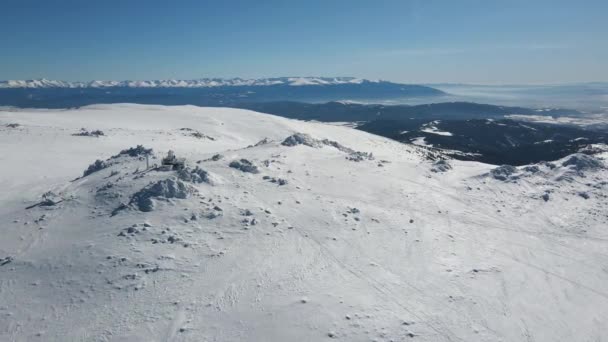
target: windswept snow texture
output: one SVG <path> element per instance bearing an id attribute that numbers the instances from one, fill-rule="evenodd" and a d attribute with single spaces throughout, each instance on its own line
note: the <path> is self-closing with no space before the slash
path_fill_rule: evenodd
<path id="1" fill-rule="evenodd" d="M 455 160 L 429 161 L 427 148 L 403 144 L 346 127 L 298 121 L 236 109 L 123 105 L 92 105 L 75 110 L 41 110 L 0 112 L 0 333 L 0 341 L 560 341 L 604 341 L 608 324 L 608 179 L 606 146 L 601 145 L 557 161 L 517 167 L 501 167 Z M 169 149 L 186 162 L 182 171 L 158 166 Z M 83 126 L 103 130 L 104 138 L 90 139 L 71 135 Z M 242 172 L 229 166 L 231 162 L 244 160 L 256 166 L 258 173 Z M 213 136 L 215 140 L 192 137 L 179 129 L 186 127 Z M 355 163 L 347 159 L 356 151 L 366 151 L 368 157 Z"/>

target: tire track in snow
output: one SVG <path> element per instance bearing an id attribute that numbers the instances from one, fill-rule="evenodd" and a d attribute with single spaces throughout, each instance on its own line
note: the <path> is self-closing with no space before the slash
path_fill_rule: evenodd
<path id="1" fill-rule="evenodd" d="M 542 272 L 548 275 L 584 289 L 589 291 L 604 298 L 604 299 L 608 299 L 608 293 L 598 290 L 592 287 L 560 275 L 554 272 L 548 270 L 542 267 L 522 260 L 510 254 L 495 248 L 488 248 L 488 250 L 498 253 L 518 263 L 529 267 Z M 506 244 L 510 244 L 510 242 L 501 239 L 497 240 Z M 454 234 L 464 239 L 465 237 L 461 234 Z M 482 244 L 479 246 L 487 246 L 486 244 Z M 518 231 L 517 229 L 512 231 Z"/>
<path id="2" fill-rule="evenodd" d="M 166 342 L 171 342 L 175 340 L 175 336 L 178 331 L 183 323 L 185 316 L 185 311 L 181 303 L 177 306 L 177 312 L 175 313 L 163 340 Z"/>
<path id="3" fill-rule="evenodd" d="M 305 234 L 298 228 L 294 227 L 294 230 L 301 236 L 317 245 L 322 253 L 329 259 L 334 261 L 338 266 L 359 279 L 367 283 L 379 293 L 384 296 L 387 301 L 394 303 L 419 321 L 426 325 L 438 334 L 444 337 L 446 341 L 452 341 L 456 340 L 463 341 L 456 334 L 443 324 L 431 318 L 430 314 L 422 310 L 420 315 L 413 311 L 398 300 L 399 296 L 382 284 L 374 279 L 366 275 L 364 271 L 356 267 L 349 265 L 334 255 L 334 254 L 309 232 Z M 415 286 L 409 282 L 402 280 L 404 284 L 425 296 L 425 292 Z M 394 315 L 398 318 L 401 319 L 398 315 Z"/>

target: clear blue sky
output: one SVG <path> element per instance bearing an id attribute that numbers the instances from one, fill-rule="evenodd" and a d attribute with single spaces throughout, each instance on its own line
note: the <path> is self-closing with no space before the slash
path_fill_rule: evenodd
<path id="1" fill-rule="evenodd" d="M 608 0 L 550 1 L 521 0 L 369 1 L 348 0 L 218 1 L 102 0 L 1 0 L 0 7 L 0 79 L 20 79 L 43 78 L 67 80 L 118 79 L 188 79 L 204 77 L 264 77 L 302 75 L 331 76 L 352 76 L 415 83 L 448 82 L 484 83 L 555 83 L 589 81 L 608 81 Z"/>

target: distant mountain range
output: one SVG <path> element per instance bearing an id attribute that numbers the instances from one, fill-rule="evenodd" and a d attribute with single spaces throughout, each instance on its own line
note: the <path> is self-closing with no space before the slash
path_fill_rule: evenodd
<path id="1" fill-rule="evenodd" d="M 273 86 L 279 86 L 283 85 L 292 86 L 328 86 L 350 84 L 379 83 L 392 83 L 384 81 L 363 79 L 351 77 L 278 77 L 276 78 L 265 78 L 253 79 L 231 78 L 226 79 L 220 78 L 206 78 L 187 80 L 153 80 L 135 81 L 131 80 L 117 81 L 106 81 L 96 80 L 84 82 L 74 82 L 44 79 L 26 80 L 14 80 L 0 81 L 0 88 L 108 88 L 117 87 L 140 88 L 199 88 L 222 87 Z"/>
<path id="2" fill-rule="evenodd" d="M 56 108 L 77 107 L 91 104 L 106 103 L 128 103 L 172 105 L 227 106 L 248 102 L 288 101 L 313 102 L 323 102 L 339 100 L 380 101 L 413 98 L 422 98 L 447 95 L 443 92 L 428 86 L 399 84 L 385 81 L 373 81 L 349 77 L 281 77 L 283 78 L 245 79 L 236 78 L 230 79 L 164 80 L 142 81 L 107 81 L 71 82 L 44 80 L 14 81 L 0 81 L 0 105 L 21 107 Z"/>
<path id="3" fill-rule="evenodd" d="M 61 108 L 82 106 L 92 104 L 126 102 L 131 103 L 169 105 L 230 106 L 247 103 L 293 101 L 297 102 L 320 103 L 336 101 L 383 104 L 387 105 L 404 104 L 412 105 L 442 102 L 465 102 L 488 103 L 511 107 L 543 108 L 552 107 L 579 109 L 586 112 L 608 112 L 608 83 L 596 83 L 549 85 L 515 85 L 497 86 L 454 84 L 405 84 L 379 80 L 370 80 L 352 77 L 276 77 L 251 79 L 237 78 L 205 78 L 186 80 L 143 80 L 71 82 L 45 79 L 0 81 L 0 106 Z"/>

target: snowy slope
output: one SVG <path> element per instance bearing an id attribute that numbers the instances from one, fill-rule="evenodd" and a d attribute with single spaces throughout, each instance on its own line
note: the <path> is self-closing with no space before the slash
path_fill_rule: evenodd
<path id="1" fill-rule="evenodd" d="M 603 341 L 608 320 L 608 233 L 606 152 L 590 156 L 579 154 L 551 163 L 518 168 L 498 167 L 472 162 L 430 162 L 423 148 L 399 143 L 345 127 L 290 120 L 244 110 L 211 108 L 123 105 L 90 106 L 75 110 L 0 111 L 0 280 L 0 341 L 35 341 L 96 340 L 107 341 L 408 341 Z M 149 164 L 158 164 L 169 149 L 186 159 L 187 172 L 147 169 L 139 150 L 121 151 L 140 144 L 154 151 Z M 104 136 L 73 136 L 82 129 L 104 131 Z M 254 164 L 258 173 L 241 171 L 248 165 L 242 158 Z M 48 190 L 56 195 L 47 195 L 48 205 L 36 205 Z M 100 161 L 84 177 L 83 173 L 96 159 Z"/>
<path id="2" fill-rule="evenodd" d="M 0 81 L 0 88 L 99 88 L 118 87 L 141 88 L 189 88 L 233 86 L 260 86 L 283 85 L 295 86 L 324 85 L 355 84 L 359 84 L 367 82 L 379 82 L 350 77 L 279 77 L 275 78 L 246 79 L 238 78 L 223 79 L 221 78 L 206 78 L 190 80 L 157 80 L 135 81 L 106 81 L 96 80 L 88 82 L 72 82 L 42 79 L 28 80 L 14 80 Z"/>

